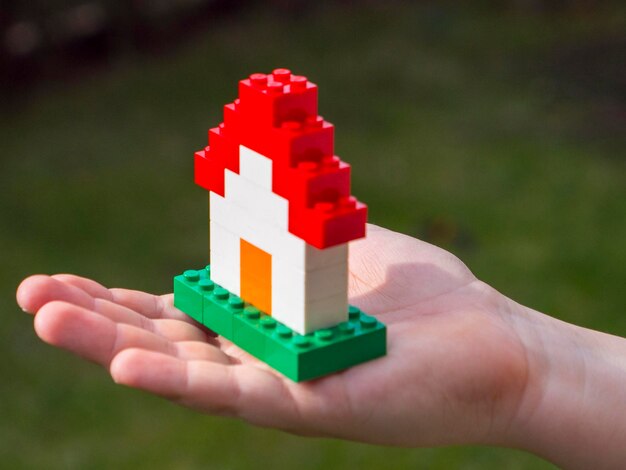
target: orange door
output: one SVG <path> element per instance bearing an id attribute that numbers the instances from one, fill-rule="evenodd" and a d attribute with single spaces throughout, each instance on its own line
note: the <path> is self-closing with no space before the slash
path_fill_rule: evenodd
<path id="1" fill-rule="evenodd" d="M 271 255 L 248 242 L 240 238 L 240 280 L 241 296 L 243 300 L 252 304 L 265 313 L 271 314 Z"/>

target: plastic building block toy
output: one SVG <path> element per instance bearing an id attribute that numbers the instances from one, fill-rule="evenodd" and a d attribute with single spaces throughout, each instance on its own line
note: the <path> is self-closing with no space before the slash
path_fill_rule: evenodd
<path id="1" fill-rule="evenodd" d="M 210 211 L 210 268 L 186 271 L 174 279 L 174 304 L 193 318 L 295 381 L 313 379 L 386 354 L 386 326 L 348 304 L 348 242 L 365 236 L 367 208 L 350 194 L 350 166 L 334 155 L 334 126 L 319 116 L 317 107 L 318 87 L 304 77 L 293 75 L 288 69 L 276 69 L 270 74 L 255 74 L 239 82 L 239 98 L 224 107 L 224 122 L 208 131 L 208 146 L 194 154 L 194 181 L 209 191 Z"/>

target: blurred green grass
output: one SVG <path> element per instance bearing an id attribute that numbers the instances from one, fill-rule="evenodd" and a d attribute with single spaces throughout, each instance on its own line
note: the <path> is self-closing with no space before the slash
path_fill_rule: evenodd
<path id="1" fill-rule="evenodd" d="M 599 68 L 562 59 L 600 43 L 607 54 L 624 26 L 618 7 L 588 16 L 558 19 L 447 6 L 395 6 L 391 7 L 323 7 L 310 16 L 285 20 L 258 9 L 206 31 L 176 53 L 160 57 L 125 57 L 110 70 L 71 84 L 53 83 L 35 93 L 23 107 L 0 117 L 1 164 L 0 295 L 1 326 L 0 457 L 7 468 L 258 468 L 260 463 L 269 468 L 551 468 L 548 464 L 519 451 L 472 447 L 416 450 L 392 449 L 320 439 L 304 439 L 227 420 L 201 416 L 140 393 L 114 386 L 105 372 L 37 341 L 28 316 L 19 314 L 13 292 L 22 277 L 35 272 L 74 272 L 98 279 L 107 285 L 167 292 L 173 274 L 207 257 L 206 196 L 192 181 L 192 152 L 204 145 L 206 129 L 221 121 L 221 105 L 233 99 L 238 78 L 284 65 L 320 84 L 320 112 L 337 126 L 336 153 L 353 164 L 353 192 L 370 205 L 370 221 L 434 241 L 459 255 L 478 276 L 518 301 L 568 321 L 626 336 L 622 288 L 626 275 L 625 173 L 622 96 Z"/>

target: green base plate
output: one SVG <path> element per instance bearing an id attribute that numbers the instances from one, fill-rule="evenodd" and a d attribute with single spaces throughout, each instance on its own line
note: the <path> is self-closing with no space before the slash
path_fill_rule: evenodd
<path id="1" fill-rule="evenodd" d="M 296 382 L 317 378 L 358 364 L 385 355 L 386 351 L 386 326 L 353 306 L 349 306 L 348 320 L 331 328 L 321 329 L 306 335 L 300 335 L 210 280 L 210 266 L 199 270 L 189 270 L 174 278 L 174 305 L 188 315 Z"/>

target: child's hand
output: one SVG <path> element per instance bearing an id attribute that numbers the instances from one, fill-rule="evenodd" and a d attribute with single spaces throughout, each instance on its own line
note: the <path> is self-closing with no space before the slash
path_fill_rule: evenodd
<path id="1" fill-rule="evenodd" d="M 456 257 L 432 245 L 370 225 L 367 239 L 350 244 L 350 302 L 382 320 L 388 326 L 388 352 L 387 356 L 311 382 L 295 383 L 198 324 L 172 306 L 172 295 L 159 296 L 123 289 L 107 289 L 94 281 L 70 275 L 32 276 L 21 283 L 16 296 L 22 309 L 35 313 L 35 330 L 43 340 L 107 367 L 116 382 L 154 393 L 200 411 L 242 418 L 254 424 L 279 428 L 298 434 L 330 436 L 381 444 L 416 446 L 471 443 L 507 445 L 526 448 L 570 465 L 577 446 L 566 438 L 573 430 L 566 405 L 583 406 L 577 387 L 593 391 L 587 364 L 574 362 L 568 351 L 590 346 L 578 336 L 582 331 L 516 304 L 477 279 Z M 554 372 L 562 358 L 569 366 L 563 375 Z M 589 331 L 591 345 L 608 336 Z M 557 423 L 561 434 L 549 430 Z M 582 434 L 588 446 L 594 441 Z M 593 435 L 602 442 L 602 432 Z M 559 348 L 552 354 L 552 342 Z M 557 411 L 565 406 L 563 417 Z"/>

